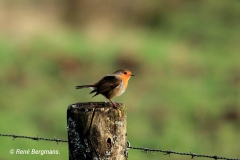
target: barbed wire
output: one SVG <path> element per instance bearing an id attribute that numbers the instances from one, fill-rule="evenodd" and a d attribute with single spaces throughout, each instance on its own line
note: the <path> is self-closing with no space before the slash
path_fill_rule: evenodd
<path id="1" fill-rule="evenodd" d="M 172 154 L 178 155 L 182 155 L 191 156 L 191 160 L 192 159 L 196 157 L 211 158 L 216 160 L 220 159 L 229 160 L 240 160 L 240 158 L 236 159 L 232 158 L 222 157 L 215 155 L 210 156 L 210 155 L 197 154 L 193 153 L 190 151 L 189 153 L 183 152 L 177 152 L 170 149 L 169 150 L 153 149 L 146 148 L 134 147 L 129 146 L 128 148 L 130 149 L 139 150 L 140 150 L 146 153 L 153 152 L 161 152 L 165 154 L 163 155 L 168 155 L 170 156 Z"/>
<path id="2" fill-rule="evenodd" d="M 223 157 L 215 155 L 211 155 L 197 154 L 193 153 L 190 151 L 189 153 L 185 152 L 180 152 L 174 151 L 170 149 L 166 150 L 156 149 L 151 149 L 147 148 L 137 147 L 130 146 L 130 142 L 128 140 L 127 143 L 127 149 L 139 150 L 145 152 L 145 153 L 154 152 L 160 152 L 165 154 L 163 155 L 168 155 L 170 156 L 171 154 L 180 155 L 191 156 L 191 160 L 192 159 L 196 157 L 209 158 L 216 160 L 220 159 L 229 160 L 240 160 L 240 158 L 231 158 Z M 40 140 L 49 141 L 53 141 L 57 142 L 57 145 L 60 142 L 68 142 L 68 140 L 57 139 L 56 137 L 52 138 L 48 138 L 38 137 L 38 134 L 37 137 L 25 136 L 13 134 L 1 134 L 0 132 L 0 136 L 7 137 L 13 137 L 13 140 L 17 138 L 29 139 L 38 141 Z"/>
<path id="3" fill-rule="evenodd" d="M 38 134 L 37 137 L 24 136 L 20 135 L 12 134 L 1 134 L 0 132 L 0 136 L 9 137 L 13 137 L 13 140 L 17 138 L 21 138 L 30 139 L 38 141 L 40 140 L 49 141 L 53 141 L 57 142 L 57 144 L 60 142 L 68 142 L 68 140 L 57 139 L 56 137 L 52 138 L 46 138 L 38 137 Z"/>

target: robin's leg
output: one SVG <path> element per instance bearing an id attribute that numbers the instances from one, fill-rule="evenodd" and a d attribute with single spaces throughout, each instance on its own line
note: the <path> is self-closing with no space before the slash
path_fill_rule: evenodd
<path id="1" fill-rule="evenodd" d="M 109 100 L 113 105 L 115 108 L 118 108 L 116 104 L 117 103 L 114 103 L 110 98 Z"/>

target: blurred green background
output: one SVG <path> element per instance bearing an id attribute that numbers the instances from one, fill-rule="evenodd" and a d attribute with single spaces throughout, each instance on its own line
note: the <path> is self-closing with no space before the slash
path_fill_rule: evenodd
<path id="1" fill-rule="evenodd" d="M 1 0 L 0 5 L 0 115 L 1 126 L 0 133 L 34 136 L 53 138 L 67 139 L 66 111 L 69 104 L 78 102 L 93 101 L 107 101 L 103 96 L 97 96 L 92 99 L 88 89 L 75 90 L 76 85 L 91 83 L 99 79 L 104 75 L 111 73 L 120 68 L 127 68 L 137 75 L 130 79 L 127 91 L 121 96 L 114 99 L 114 101 L 125 103 L 128 108 L 128 138 L 132 146 L 160 149 L 170 149 L 182 152 L 192 152 L 200 154 L 217 155 L 232 158 L 240 158 L 240 52 L 240 2 L 236 0 L 227 1 L 223 0 L 201 0 L 197 1 L 185 0 L 154 0 L 146 1 L 142 0 L 100 1 L 49 0 Z M 60 143 L 19 139 L 0 137 L 0 160 L 31 159 L 42 160 L 55 159 L 64 160 L 68 159 L 68 143 Z M 192 158 L 173 155 L 169 157 L 159 153 L 151 153 L 147 154 L 134 150 L 129 150 L 129 160 L 161 159 L 178 160 Z M 49 149 L 59 150 L 60 155 L 10 155 L 10 149 Z"/>

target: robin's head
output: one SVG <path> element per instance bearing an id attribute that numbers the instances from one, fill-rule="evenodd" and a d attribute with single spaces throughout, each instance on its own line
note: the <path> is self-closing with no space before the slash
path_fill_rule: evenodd
<path id="1" fill-rule="evenodd" d="M 120 76 L 125 79 L 129 79 L 131 76 L 135 76 L 135 75 L 131 73 L 131 71 L 124 69 L 120 69 L 116 71 L 112 74 L 116 74 Z"/>
<path id="2" fill-rule="evenodd" d="M 120 69 L 116 71 L 112 74 L 116 74 L 119 75 L 124 83 L 125 88 L 126 88 L 128 84 L 128 80 L 129 80 L 131 76 L 135 76 L 135 75 L 131 73 L 131 71 L 124 69 Z"/>
<path id="3" fill-rule="evenodd" d="M 115 74 L 120 76 L 124 84 L 124 88 L 126 89 L 128 84 L 128 80 L 129 80 L 131 76 L 135 76 L 135 75 L 131 73 L 131 71 L 124 69 L 120 69 L 116 71 L 112 74 Z"/>

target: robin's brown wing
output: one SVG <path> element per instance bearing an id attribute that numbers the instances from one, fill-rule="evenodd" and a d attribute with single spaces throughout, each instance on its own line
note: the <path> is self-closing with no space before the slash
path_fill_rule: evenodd
<path id="1" fill-rule="evenodd" d="M 95 88 L 96 87 L 92 92 L 91 90 L 90 94 L 96 92 L 96 93 L 93 97 L 99 94 L 101 94 L 109 91 L 119 86 L 122 82 L 121 78 L 118 77 L 113 75 L 110 75 L 103 77 L 100 81 L 95 84 Z"/>

